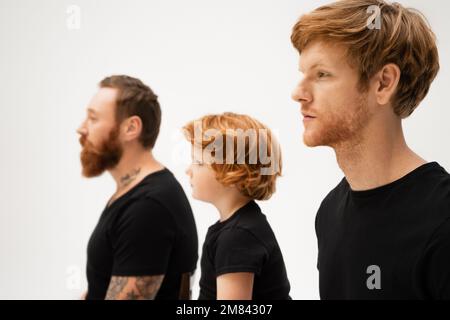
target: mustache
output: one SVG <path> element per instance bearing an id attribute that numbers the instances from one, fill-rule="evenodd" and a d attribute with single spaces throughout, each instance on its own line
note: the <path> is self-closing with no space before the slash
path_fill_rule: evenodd
<path id="1" fill-rule="evenodd" d="M 79 141 L 80 144 L 83 148 L 85 145 L 87 140 L 86 136 L 80 136 Z"/>
<path id="2" fill-rule="evenodd" d="M 79 142 L 83 149 L 82 152 L 83 153 L 97 154 L 96 155 L 100 154 L 99 150 L 96 149 L 93 144 L 89 141 L 88 141 L 86 136 L 80 136 L 79 141 Z"/>

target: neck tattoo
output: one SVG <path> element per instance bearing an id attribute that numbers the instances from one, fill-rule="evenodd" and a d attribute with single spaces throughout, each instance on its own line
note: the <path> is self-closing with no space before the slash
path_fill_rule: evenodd
<path id="1" fill-rule="evenodd" d="M 141 170 L 141 168 L 137 168 L 139 169 L 135 169 L 130 173 L 129 173 L 124 176 L 120 178 L 120 183 L 122 188 L 124 188 L 129 185 L 132 181 L 134 181 L 140 172 Z"/>

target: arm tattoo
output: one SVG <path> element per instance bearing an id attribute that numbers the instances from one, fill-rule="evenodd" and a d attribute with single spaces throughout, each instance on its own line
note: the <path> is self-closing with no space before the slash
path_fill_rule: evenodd
<path id="1" fill-rule="evenodd" d="M 146 299 L 154 299 L 162 283 L 164 276 L 151 276 L 147 277 L 137 277 L 136 280 L 136 286 L 140 294 L 140 295 Z"/>
<path id="2" fill-rule="evenodd" d="M 131 292 L 127 292 L 126 296 L 126 300 L 139 300 L 139 296 L 133 291 L 129 291 Z"/>
<path id="3" fill-rule="evenodd" d="M 111 279 L 107 293 L 106 298 L 106 300 L 113 300 L 117 297 L 127 284 L 129 280 L 125 277 L 115 277 L 114 275 Z"/>
<path id="4" fill-rule="evenodd" d="M 158 275 L 156 276 L 149 276 L 129 277 L 125 277 L 113 276 L 110 283 L 106 297 L 106 300 L 151 300 L 155 298 L 161 285 L 165 275 Z"/>

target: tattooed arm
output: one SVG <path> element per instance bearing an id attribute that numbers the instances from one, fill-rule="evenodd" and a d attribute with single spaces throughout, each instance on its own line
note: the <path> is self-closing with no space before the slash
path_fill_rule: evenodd
<path id="1" fill-rule="evenodd" d="M 134 277 L 124 276 L 126 277 L 118 276 L 112 276 L 106 296 L 105 300 L 153 300 L 155 297 L 161 285 L 165 275 L 157 275 L 155 276 L 140 276 Z"/>

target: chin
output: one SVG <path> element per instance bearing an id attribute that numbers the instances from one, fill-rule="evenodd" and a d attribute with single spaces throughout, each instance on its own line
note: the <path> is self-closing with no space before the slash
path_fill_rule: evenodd
<path id="1" fill-rule="evenodd" d="M 315 130 L 309 129 L 311 130 L 305 130 L 303 136 L 303 140 L 304 144 L 308 147 L 313 147 L 326 146 L 331 147 L 333 142 L 338 139 L 337 135 L 332 135 L 329 131 L 325 130 Z"/>
<path id="2" fill-rule="evenodd" d="M 200 195 L 194 192 L 193 191 L 192 196 L 195 200 L 203 201 L 201 202 L 211 203 L 211 202 L 208 198 L 203 196 L 200 193 Z"/>
<path id="3" fill-rule="evenodd" d="M 98 171 L 100 170 L 95 171 L 83 169 L 82 172 L 82 176 L 86 178 L 92 178 L 101 176 L 104 172 L 106 170 Z"/>
<path id="4" fill-rule="evenodd" d="M 192 197 L 197 200 L 203 201 L 202 197 L 197 194 L 198 193 L 193 190 L 192 193 Z"/>
<path id="5" fill-rule="evenodd" d="M 323 145 L 320 140 L 321 139 L 316 139 L 318 138 L 311 135 L 304 134 L 303 136 L 303 140 L 304 144 L 308 147 L 316 147 L 321 146 Z"/>

